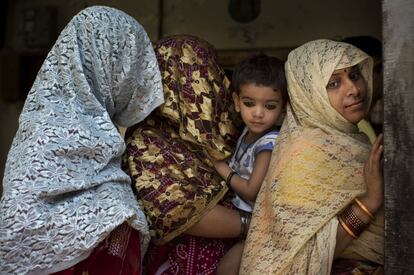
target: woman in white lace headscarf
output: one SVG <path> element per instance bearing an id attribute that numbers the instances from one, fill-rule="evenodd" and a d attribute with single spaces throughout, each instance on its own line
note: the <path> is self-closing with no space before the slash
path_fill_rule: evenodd
<path id="1" fill-rule="evenodd" d="M 287 114 L 278 139 L 278 147 L 273 153 L 268 174 L 265 179 L 257 199 L 241 265 L 241 274 L 331 274 L 333 258 L 344 258 L 371 262 L 370 271 L 362 271 L 358 274 L 369 274 L 372 270 L 381 269 L 384 253 L 383 249 L 384 225 L 383 213 L 380 207 L 382 203 L 382 176 L 380 166 L 380 157 L 382 153 L 382 136 L 378 137 L 371 148 L 367 137 L 358 130 L 357 124 L 361 124 L 369 109 L 372 96 L 372 59 L 362 51 L 349 44 L 322 39 L 309 42 L 297 48 L 290 53 L 285 66 L 290 100 L 287 110 Z"/>
<path id="2" fill-rule="evenodd" d="M 107 237 L 111 231 L 125 222 L 140 233 L 141 246 L 144 250 L 149 238 L 146 220 L 131 189 L 129 176 L 121 170 L 121 158 L 125 145 L 116 125 L 127 127 L 139 122 L 164 101 L 160 74 L 151 43 L 144 29 L 133 18 L 118 10 L 105 7 L 90 7 L 77 14 L 62 32 L 43 64 L 28 96 L 19 120 L 20 125 L 9 152 L 3 181 L 4 191 L 0 205 L 0 274 L 51 273 L 68 268 L 87 258 L 95 247 Z M 126 244 L 125 235 L 121 234 L 117 240 L 118 245 Z M 120 252 L 114 248 L 113 253 Z"/>

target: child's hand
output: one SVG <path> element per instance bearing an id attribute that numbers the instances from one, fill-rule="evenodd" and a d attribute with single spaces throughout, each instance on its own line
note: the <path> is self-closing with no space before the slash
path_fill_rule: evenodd
<path id="1" fill-rule="evenodd" d="M 376 139 L 372 146 L 368 160 L 365 164 L 363 173 L 365 182 L 367 189 L 366 198 L 371 210 L 375 212 L 383 202 L 383 176 L 381 164 L 381 158 L 383 151 L 383 136 L 381 133 Z"/>
<path id="2" fill-rule="evenodd" d="M 216 170 L 220 175 L 223 179 L 225 179 L 230 171 L 231 170 L 229 166 L 225 160 L 220 160 L 222 161 L 216 161 L 214 164 L 214 166 Z"/>

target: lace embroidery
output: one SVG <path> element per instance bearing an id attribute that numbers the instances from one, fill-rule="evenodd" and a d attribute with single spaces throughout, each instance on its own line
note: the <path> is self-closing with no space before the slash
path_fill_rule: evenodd
<path id="1" fill-rule="evenodd" d="M 47 273 L 59 271 L 71 266 L 88 256 L 92 249 L 114 229 L 125 221 L 141 233 L 142 249 L 146 247 L 149 237 L 145 216 L 139 207 L 131 189 L 129 176 L 121 170 L 121 156 L 126 146 L 113 122 L 123 126 L 129 126 L 142 120 L 155 108 L 163 102 L 161 78 L 153 48 L 145 30 L 131 17 L 121 11 L 105 7 L 90 7 L 77 14 L 62 32 L 41 68 L 25 103 L 19 122 L 19 127 L 8 156 L 3 183 L 4 191 L 0 206 L 0 274 L 24 274 L 28 272 Z"/>
<path id="2" fill-rule="evenodd" d="M 361 51 L 347 44 L 326 40 L 317 40 L 308 43 L 291 52 L 285 65 L 290 101 L 287 110 L 287 115 L 278 138 L 278 145 L 272 155 L 269 171 L 258 195 L 240 269 L 240 274 L 329 274 L 332 259 L 331 252 L 335 242 L 337 222 L 335 216 L 342 209 L 356 196 L 364 191 L 365 186 L 362 173 L 369 149 L 368 140 L 363 134 L 357 132 L 356 126 L 348 122 L 335 111 L 330 105 L 326 89 L 326 84 L 334 69 L 344 68 L 358 64 L 367 83 L 369 101 L 372 93 L 371 78 L 372 60 Z"/>

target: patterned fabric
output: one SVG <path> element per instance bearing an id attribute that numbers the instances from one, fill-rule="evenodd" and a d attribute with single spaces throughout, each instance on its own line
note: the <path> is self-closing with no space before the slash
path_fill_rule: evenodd
<path id="1" fill-rule="evenodd" d="M 353 259 L 340 259 L 334 260 L 332 268 L 331 275 L 383 275 L 384 273 L 383 266 L 376 264 L 372 262 L 352 260 Z"/>
<path id="2" fill-rule="evenodd" d="M 188 234 L 182 234 L 172 240 L 162 245 L 155 245 L 152 241 L 149 246 L 143 262 L 143 274 L 150 275 L 170 275 L 174 274 L 187 275 L 192 275 L 196 274 L 205 275 L 215 275 L 216 271 L 221 259 L 234 244 L 240 240 L 238 238 L 230 239 L 220 239 L 196 237 Z M 219 204 L 230 209 L 235 209 L 230 200 L 232 193 L 228 192 Z"/>
<path id="3" fill-rule="evenodd" d="M 141 234 L 144 250 L 149 238 L 148 229 L 145 217 L 136 200 L 131 189 L 129 176 L 121 170 L 121 156 L 125 149 L 125 144 L 115 125 L 129 126 L 142 120 L 155 108 L 163 102 L 161 78 L 153 48 L 145 31 L 133 18 L 118 10 L 104 7 L 92 7 L 84 10 L 74 17 L 62 32 L 46 59 L 39 72 L 20 116 L 19 127 L 8 156 L 3 183 L 4 191 L 0 206 L 0 274 L 23 274 L 30 272 L 43 274 L 64 269 L 86 258 L 97 245 L 116 227 L 126 221 Z"/>
<path id="4" fill-rule="evenodd" d="M 217 204 L 228 190 L 224 182 L 214 169 L 211 159 L 223 159 L 230 156 L 237 136 L 236 128 L 233 126 L 229 111 L 232 100 L 228 89 L 229 83 L 222 70 L 217 64 L 214 49 L 206 42 L 197 38 L 188 36 L 174 36 L 162 40 L 156 45 L 155 50 L 161 71 L 166 102 L 143 122 L 129 129 L 126 135 L 127 149 L 125 159 L 125 169 L 129 171 L 137 194 L 137 198 L 145 210 L 149 225 L 152 239 L 156 244 L 166 243 L 185 231 L 199 220 L 201 216 Z"/>
<path id="5" fill-rule="evenodd" d="M 368 139 L 362 133 L 358 133 L 357 127 L 343 118 L 330 104 L 325 86 L 334 70 L 351 66 L 358 65 L 367 84 L 369 101 L 372 94 L 372 82 L 371 78 L 372 60 L 365 54 L 351 45 L 327 40 L 317 40 L 305 44 L 291 52 L 285 65 L 291 105 L 287 109 L 287 115 L 278 138 L 278 145 L 272 156 L 270 167 L 257 199 L 241 265 L 241 274 L 329 274 L 335 247 L 338 222 L 336 215 L 358 195 L 366 191 L 363 179 L 363 167 L 369 153 Z M 383 251 L 383 242 L 377 242 L 383 238 L 383 226 L 381 232 L 377 232 L 377 238 L 360 244 L 366 248 L 361 256 L 371 261 L 382 261 Z M 363 240 L 370 232 L 372 224 L 357 241 Z"/>
<path id="6" fill-rule="evenodd" d="M 278 136 L 279 132 L 275 130 L 272 130 L 266 133 L 254 142 L 247 144 L 243 142 L 243 140 L 248 131 L 246 126 L 242 133 L 237 142 L 235 152 L 230 160 L 229 165 L 239 176 L 247 180 L 250 179 L 254 166 L 255 161 L 257 154 L 264 150 L 268 150 L 272 151 L 275 145 L 277 136 Z M 252 212 L 254 204 L 254 202 L 246 201 L 236 194 L 232 201 L 236 208 L 249 212 Z"/>
<path id="7" fill-rule="evenodd" d="M 232 239 L 221 239 L 201 238 L 183 234 L 173 240 L 172 241 L 161 246 L 151 245 L 149 246 L 144 263 L 144 274 L 149 275 L 157 274 L 168 275 L 176 274 L 185 275 L 192 275 L 196 274 L 201 275 L 216 275 L 215 271 L 221 259 L 225 254 L 238 240 Z"/>
<path id="8" fill-rule="evenodd" d="M 55 275 L 100 275 L 105 274 L 128 275 L 141 275 L 142 273 L 141 257 L 139 232 L 132 229 L 128 224 L 124 223 L 112 231 L 109 236 L 96 247 L 88 258 L 67 269 L 52 274 Z"/>

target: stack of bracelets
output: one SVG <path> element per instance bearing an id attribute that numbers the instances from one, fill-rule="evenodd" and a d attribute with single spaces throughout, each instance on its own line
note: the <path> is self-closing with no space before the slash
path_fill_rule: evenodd
<path id="1" fill-rule="evenodd" d="M 369 226 L 369 223 L 364 222 L 353 212 L 352 208 L 352 204 L 346 208 L 342 213 L 338 215 L 338 218 L 341 225 L 348 234 L 355 239 L 359 237 L 364 230 Z M 356 198 L 354 200 L 356 204 L 364 213 L 368 215 L 371 220 L 375 219 L 373 215 L 364 204 Z"/>

